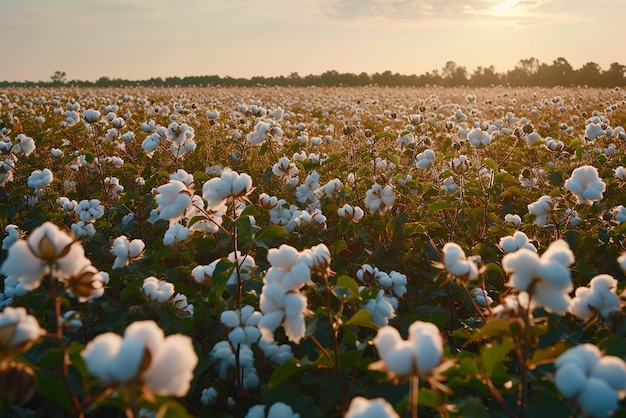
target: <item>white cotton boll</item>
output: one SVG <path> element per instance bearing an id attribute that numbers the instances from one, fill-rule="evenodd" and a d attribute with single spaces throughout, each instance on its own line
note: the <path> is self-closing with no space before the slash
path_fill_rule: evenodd
<path id="1" fill-rule="evenodd" d="M 387 288 L 391 287 L 393 283 L 391 278 L 387 273 L 383 272 L 379 272 L 378 277 L 378 281 L 380 285 L 386 288 Z"/>
<path id="2" fill-rule="evenodd" d="M 129 243 L 128 248 L 128 254 L 130 258 L 135 258 L 140 256 L 144 250 L 145 248 L 145 243 L 140 239 L 134 239 Z"/>
<path id="3" fill-rule="evenodd" d="M 570 288 L 563 290 L 557 289 L 548 284 L 546 281 L 538 281 L 535 285 L 535 291 L 533 292 L 534 300 L 537 306 L 542 306 L 546 308 L 546 310 L 562 315 L 567 311 L 571 301 L 570 296 L 566 292 L 570 292 Z"/>
<path id="4" fill-rule="evenodd" d="M 129 382 L 137 376 L 140 370 L 145 351 L 145 346 L 141 340 L 129 338 L 125 338 L 119 347 L 117 353 L 110 361 L 108 365 L 108 374 L 114 381 L 124 383 Z"/>
<path id="5" fill-rule="evenodd" d="M 376 347 L 380 357 L 385 360 L 391 356 L 397 346 L 402 343 L 403 340 L 399 332 L 396 328 L 389 326 L 382 326 L 378 331 L 376 336 L 373 340 L 374 344 Z"/>
<path id="6" fill-rule="evenodd" d="M 609 384 L 613 390 L 618 391 L 626 390 L 626 363 L 621 358 L 614 356 L 604 356 L 591 368 L 590 376 L 598 378 Z"/>
<path id="7" fill-rule="evenodd" d="M 240 326 L 240 319 L 239 315 L 236 311 L 230 310 L 222 312 L 220 319 L 221 323 L 227 327 L 231 328 L 235 328 Z"/>
<path id="8" fill-rule="evenodd" d="M 371 400 L 358 396 L 353 398 L 344 418 L 399 418 L 399 416 L 391 405 L 384 398 L 377 398 Z"/>
<path id="9" fill-rule="evenodd" d="M 567 363 L 557 368 L 554 378 L 554 382 L 559 391 L 567 398 L 574 398 L 584 387 L 587 381 L 587 377 L 582 369 L 575 363 Z"/>
<path id="10" fill-rule="evenodd" d="M 606 184 L 600 179 L 596 168 L 592 166 L 584 166 L 574 169 L 570 178 L 565 181 L 565 186 L 567 190 L 574 194 L 577 198 L 578 204 L 586 204 L 591 205 L 595 202 L 602 200 L 603 196 L 602 194 L 606 188 Z"/>
<path id="11" fill-rule="evenodd" d="M 520 231 L 515 231 L 513 235 L 515 241 L 518 248 L 525 248 L 536 252 L 536 248 L 530 243 L 528 237 L 524 232 Z"/>
<path id="12" fill-rule="evenodd" d="M 287 317 L 294 317 L 302 315 L 306 308 L 307 300 L 306 296 L 299 293 L 288 293 L 285 297 L 285 303 L 284 301 L 285 309 L 285 313 Z"/>
<path id="13" fill-rule="evenodd" d="M 193 377 L 193 372 L 198 362 L 198 358 L 193 346 L 193 343 L 190 337 L 179 334 L 173 334 L 163 339 L 159 345 L 157 350 L 152 351 L 152 360 L 149 367 L 143 374 L 143 380 L 151 391 L 156 395 L 182 397 L 186 395 L 190 388 Z"/>
<path id="14" fill-rule="evenodd" d="M 443 341 L 439 330 L 436 325 L 427 322 L 415 321 L 409 328 L 410 341 L 413 346 L 415 353 L 418 371 L 421 377 L 425 377 L 436 367 L 440 364 L 443 352 Z"/>
<path id="15" fill-rule="evenodd" d="M 264 313 L 258 324 L 259 329 L 263 338 L 268 339 L 273 339 L 273 334 L 276 329 L 280 326 L 284 319 L 285 315 L 284 311 L 280 310 Z"/>
<path id="16" fill-rule="evenodd" d="M 249 344 L 250 345 L 255 343 L 259 340 L 261 335 L 259 330 L 257 326 L 253 326 L 247 326 L 243 328 L 242 328 L 244 332 L 245 336 L 245 344 Z"/>
<path id="17" fill-rule="evenodd" d="M 81 356 L 85 362 L 88 370 L 91 374 L 99 380 L 105 383 L 111 382 L 110 371 L 110 363 L 114 355 L 118 352 L 123 340 L 121 336 L 113 333 L 105 333 L 97 336 L 89 342 L 81 353 Z"/>
<path id="18" fill-rule="evenodd" d="M 506 253 L 511 253 L 517 250 L 518 248 L 515 238 L 512 236 L 505 236 L 500 239 L 499 244 L 500 248 Z"/>
<path id="19" fill-rule="evenodd" d="M 588 375 L 593 367 L 597 362 L 601 358 L 602 354 L 598 347 L 589 343 L 579 345 L 568 350 L 557 358 L 555 365 L 558 368 L 568 363 L 575 363 L 579 369 L 583 371 L 585 375 Z"/>
<path id="20" fill-rule="evenodd" d="M 142 291 L 143 295 L 148 300 L 159 304 L 163 304 L 169 302 L 175 293 L 175 289 L 173 284 L 168 282 L 165 280 L 160 280 L 153 276 L 151 276 L 143 280 Z"/>
<path id="21" fill-rule="evenodd" d="M 269 409 L 268 413 L 267 418 L 300 418 L 300 414 L 294 413 L 291 407 L 281 402 L 277 402 L 272 405 Z"/>
<path id="22" fill-rule="evenodd" d="M 571 273 L 568 268 L 556 263 L 546 263 L 542 260 L 535 270 L 535 275 L 541 278 L 556 290 L 563 290 L 570 291 L 572 286 L 571 281 Z"/>
<path id="23" fill-rule="evenodd" d="M 384 360 L 386 370 L 396 376 L 406 376 L 411 375 L 414 369 L 414 349 L 408 341 L 402 341 L 394 347 L 393 353 Z"/>
<path id="24" fill-rule="evenodd" d="M 201 403 L 208 406 L 209 405 L 213 404 L 216 400 L 218 395 L 216 389 L 213 387 L 209 387 L 211 388 L 206 388 L 202 390 L 201 397 Z"/>
<path id="25" fill-rule="evenodd" d="M 288 339 L 296 344 L 298 344 L 303 337 L 304 339 L 306 328 L 303 314 L 298 316 L 286 317 L 283 326 Z"/>
<path id="26" fill-rule="evenodd" d="M 266 418 L 265 409 L 267 408 L 263 405 L 256 405 L 250 408 L 245 416 L 245 418 Z"/>
<path id="27" fill-rule="evenodd" d="M 605 417 L 610 415 L 617 410 L 619 403 L 619 398 L 616 392 L 604 381 L 594 377 L 590 377 L 585 386 L 579 394 L 577 398 L 578 403 L 583 410 L 592 416 L 601 417 Z"/>
<path id="28" fill-rule="evenodd" d="M 286 244 L 282 244 L 279 248 L 271 248 L 268 252 L 267 258 L 272 267 L 275 267 L 283 269 L 289 269 L 295 262 L 299 254 L 298 250 Z"/>
<path id="29" fill-rule="evenodd" d="M 179 223 L 172 223 L 167 230 L 164 235 L 163 241 L 164 245 L 171 246 L 175 246 L 181 243 L 186 241 L 191 234 L 191 231 L 185 226 Z"/>
<path id="30" fill-rule="evenodd" d="M 235 328 L 228 334 L 228 338 L 231 344 L 235 347 L 245 343 L 247 339 L 244 330 L 240 327 L 236 327 L 238 328 Z"/>
<path id="31" fill-rule="evenodd" d="M 590 288 L 584 287 L 578 287 L 575 292 L 575 296 L 572 300 L 569 307 L 569 312 L 579 318 L 584 319 L 588 319 L 594 316 L 594 312 L 591 311 L 590 306 L 597 306 L 598 303 L 600 303 L 600 298 L 592 292 Z"/>
<path id="32" fill-rule="evenodd" d="M 510 275 L 510 279 L 507 285 L 512 286 L 521 291 L 527 291 L 533 280 L 534 271 L 541 260 L 536 253 L 526 249 L 521 249 L 519 250 L 505 255 L 502 260 L 502 267 L 506 273 Z"/>

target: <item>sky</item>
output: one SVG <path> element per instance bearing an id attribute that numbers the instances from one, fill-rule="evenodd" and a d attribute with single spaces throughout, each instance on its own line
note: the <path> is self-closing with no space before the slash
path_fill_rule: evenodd
<path id="1" fill-rule="evenodd" d="M 141 80 L 156 77 L 215 75 L 222 77 L 287 76 L 295 71 L 301 76 L 333 70 L 343 73 L 380 73 L 387 71 L 408 75 L 440 70 L 451 60 L 471 73 L 477 68 L 493 66 L 502 73 L 514 68 L 523 59 L 534 58 L 548 64 L 563 56 L 576 70 L 588 62 L 595 62 L 605 71 L 614 61 L 626 65 L 626 46 L 623 40 L 626 20 L 626 0 L 67 0 L 1 0 L 0 5 L 0 81 L 48 81 L 55 71 L 65 71 L 69 80 L 96 80 L 101 77 Z"/>

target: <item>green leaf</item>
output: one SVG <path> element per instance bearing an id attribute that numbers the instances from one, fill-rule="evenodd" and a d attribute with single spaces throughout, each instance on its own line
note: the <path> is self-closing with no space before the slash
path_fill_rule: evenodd
<path id="1" fill-rule="evenodd" d="M 515 184 L 519 184 L 519 180 L 517 178 L 506 172 L 499 172 L 501 173 L 497 173 L 494 177 L 494 183 L 498 184 L 507 183 Z"/>
<path id="2" fill-rule="evenodd" d="M 233 263 L 226 259 L 221 259 L 217 264 L 213 272 L 212 278 L 212 282 L 213 286 L 208 296 L 210 302 L 218 302 L 221 297 L 232 272 L 235 267 Z"/>
<path id="3" fill-rule="evenodd" d="M 71 411 L 72 407 L 72 402 L 64 386 L 62 379 L 53 375 L 42 373 L 36 373 L 35 379 L 39 392 L 44 395 L 55 401 L 65 408 L 66 410 Z"/>
<path id="4" fill-rule="evenodd" d="M 499 171 L 498 170 L 498 168 L 497 164 L 493 159 L 489 158 L 485 158 L 484 163 L 486 165 L 490 168 L 495 172 Z"/>
<path id="5" fill-rule="evenodd" d="M 481 368 L 489 378 L 493 374 L 494 368 L 504 360 L 515 344 L 511 339 L 505 339 L 500 343 L 489 343 L 485 345 L 481 355 L 481 363 L 480 361 Z"/>
<path id="6" fill-rule="evenodd" d="M 333 257 L 348 249 L 348 246 L 346 241 L 340 239 L 333 242 L 329 249 L 331 254 Z"/>
<path id="7" fill-rule="evenodd" d="M 510 336 L 511 332 L 509 324 L 506 320 L 502 319 L 492 319 L 478 330 L 470 340 L 474 341 L 485 338 L 496 336 Z"/>
<path id="8" fill-rule="evenodd" d="M 445 153 L 452 143 L 452 138 L 448 136 L 449 137 L 445 137 L 441 143 L 441 149 L 443 153 Z"/>
<path id="9" fill-rule="evenodd" d="M 351 317 L 346 321 L 345 325 L 359 326 L 373 329 L 378 331 L 379 326 L 372 322 L 372 312 L 362 309 L 358 311 Z"/>
<path id="10" fill-rule="evenodd" d="M 545 348 L 537 348 L 532 356 L 531 363 L 536 366 L 537 365 L 554 361 L 560 355 L 567 350 L 568 346 L 564 341 L 558 341 L 555 345 Z"/>
<path id="11" fill-rule="evenodd" d="M 291 377 L 302 371 L 310 368 L 315 366 L 315 362 L 309 362 L 302 364 L 297 358 L 292 358 L 275 368 L 271 375 L 269 379 L 268 386 L 270 389 L 274 389 L 286 380 Z"/>
<path id="12" fill-rule="evenodd" d="M 437 201 L 439 202 L 434 202 L 428 205 L 428 213 L 431 214 L 433 213 L 441 210 L 454 209 L 453 205 L 447 202 L 443 201 Z"/>
<path id="13" fill-rule="evenodd" d="M 338 277 L 336 282 L 335 287 L 342 287 L 348 290 L 353 294 L 357 296 L 359 296 L 359 286 L 357 282 L 351 277 L 349 276 L 343 275 L 339 277 Z"/>

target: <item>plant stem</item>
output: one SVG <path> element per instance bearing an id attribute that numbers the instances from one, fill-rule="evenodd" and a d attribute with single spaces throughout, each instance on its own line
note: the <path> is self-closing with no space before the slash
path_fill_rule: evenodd
<path id="1" fill-rule="evenodd" d="M 415 372 L 411 375 L 410 384 L 410 393 L 411 415 L 412 418 L 418 418 L 418 414 L 419 392 L 419 375 Z"/>

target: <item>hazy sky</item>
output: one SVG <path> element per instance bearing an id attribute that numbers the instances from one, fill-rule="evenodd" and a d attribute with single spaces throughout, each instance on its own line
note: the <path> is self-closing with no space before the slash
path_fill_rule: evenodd
<path id="1" fill-rule="evenodd" d="M 444 67 L 447 61 L 453 61 L 473 72 L 476 67 L 494 65 L 497 72 L 506 72 L 523 59 L 533 57 L 546 64 L 562 56 L 576 69 L 593 60 L 606 70 L 612 62 L 626 63 L 626 0 L 196 0 L 0 0 L 0 80 L 19 81 L 48 81 L 55 70 L 66 71 L 68 79 L 95 80 L 102 76 L 134 80 L 154 77 L 212 75 L 240 77 L 288 75 L 296 71 L 302 76 L 332 71 L 371 74 L 388 70 L 403 74 L 420 74 Z"/>

